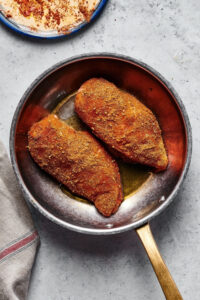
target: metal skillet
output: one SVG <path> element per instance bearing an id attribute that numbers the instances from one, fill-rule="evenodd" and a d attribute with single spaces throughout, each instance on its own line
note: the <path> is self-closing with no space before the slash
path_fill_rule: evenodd
<path id="1" fill-rule="evenodd" d="M 111 54 L 102 54 L 92 54 L 68 59 L 56 65 L 49 69 L 36 79 L 25 93 L 20 101 L 13 118 L 10 135 L 10 152 L 13 167 L 21 188 L 26 199 L 44 215 L 52 221 L 66 228 L 83 233 L 99 235 L 106 235 L 119 233 L 131 229 L 135 229 L 145 248 L 167 300 L 183 299 L 172 278 L 159 252 L 149 226 L 149 221 L 161 213 L 174 199 L 186 175 L 190 163 L 192 147 L 192 140 L 190 124 L 186 111 L 179 97 L 170 84 L 155 70 L 143 63 L 132 58 Z M 51 112 L 69 95 L 75 92 L 83 82 L 92 77 L 102 77 L 113 82 L 119 87 L 132 93 L 154 112 L 162 129 L 163 136 L 169 159 L 169 164 L 167 170 L 156 174 L 152 173 L 139 189 L 128 197 L 122 204 L 118 212 L 109 218 L 102 217 L 92 205 L 72 199 L 61 191 L 60 185 L 38 167 L 31 158 L 27 149 L 27 132 L 32 124 Z M 65 107 L 60 117 L 64 118 L 70 114 L 74 106 L 70 104 Z"/>

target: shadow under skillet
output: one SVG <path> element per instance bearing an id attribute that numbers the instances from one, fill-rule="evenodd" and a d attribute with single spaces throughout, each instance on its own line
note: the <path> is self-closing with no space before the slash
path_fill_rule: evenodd
<path id="1" fill-rule="evenodd" d="M 114 254 L 121 253 L 122 250 L 139 259 L 144 260 L 143 256 L 145 257 L 143 248 L 134 230 L 107 236 L 99 235 L 96 236 L 94 235 L 83 234 L 66 229 L 50 221 L 42 215 L 32 207 L 31 208 L 32 214 L 41 238 L 41 244 L 44 236 L 44 238 L 48 241 L 49 245 L 56 244 L 58 248 L 68 248 L 81 254 L 82 252 L 87 253 L 92 256 L 101 256 L 110 257 Z M 175 226 L 176 220 L 176 213 L 182 205 L 184 206 L 181 195 L 178 195 L 175 200 L 173 204 L 157 217 L 152 220 L 151 224 L 152 230 L 155 236 L 156 240 L 161 247 L 164 242 L 167 238 L 170 233 L 169 230 L 169 223 L 171 229 Z"/>
<path id="2" fill-rule="evenodd" d="M 92 276 L 93 272 L 100 270 L 97 278 L 101 278 L 103 272 L 108 270 L 114 263 L 113 271 L 116 276 L 120 264 L 125 263 L 124 270 L 130 278 L 124 279 L 126 282 L 126 287 L 122 287 L 122 293 L 127 289 L 131 289 L 130 282 L 133 282 L 133 286 L 139 283 L 139 287 L 144 285 L 144 279 L 148 290 L 152 287 L 156 296 L 162 291 L 158 287 L 156 281 L 155 276 L 151 270 L 151 267 L 141 243 L 134 230 L 118 234 L 106 236 L 99 235 L 99 236 L 83 234 L 68 230 L 50 221 L 38 212 L 35 208 L 31 206 L 31 211 L 41 238 L 41 244 L 43 255 L 36 262 L 33 268 L 32 283 L 37 281 L 38 272 L 37 269 L 40 268 L 41 259 L 43 259 L 48 248 L 54 247 L 53 255 L 56 255 L 54 263 L 49 258 L 50 270 L 59 260 L 58 267 L 61 262 L 61 260 L 72 260 L 68 270 L 68 261 L 64 263 L 62 270 L 58 270 L 55 272 L 61 276 L 65 273 L 66 283 L 69 287 L 70 283 L 67 278 L 71 275 L 70 271 L 72 267 L 75 273 L 79 271 L 78 264 L 81 263 L 80 269 L 87 268 L 91 264 L 93 265 L 84 271 L 89 273 L 87 276 Z M 168 241 L 172 239 L 173 246 L 171 250 L 175 248 L 172 232 L 173 233 L 177 224 L 176 213 L 185 207 L 184 195 L 184 186 L 173 203 L 157 217 L 152 220 L 151 225 L 153 233 L 164 255 L 169 251 L 167 247 Z M 170 262 L 170 257 L 167 256 L 170 269 L 175 267 Z M 102 288 L 105 284 L 105 278 L 102 278 Z M 124 273 L 119 276 L 119 280 L 124 277 Z M 85 281 L 80 276 L 80 283 Z M 67 288 L 62 293 L 68 292 Z M 94 292 L 91 287 L 89 292 Z M 35 287 L 31 285 L 30 290 Z M 175 256 L 180 255 L 177 252 Z M 40 255 L 40 250 L 38 254 Z M 49 260 L 47 260 L 43 265 Z"/>
<path id="3" fill-rule="evenodd" d="M 181 224 L 187 224 L 187 219 L 185 214 L 183 214 L 187 209 L 186 201 L 192 196 L 187 193 L 187 186 L 189 183 L 186 178 L 185 182 L 177 195 L 174 200 L 161 215 L 151 221 L 151 228 L 154 234 L 155 238 L 159 245 L 162 253 L 166 251 L 161 245 L 168 239 L 173 245 L 171 248 L 171 250 L 175 249 L 175 245 L 176 243 L 181 251 L 182 247 L 183 235 L 185 236 L 185 232 L 178 232 L 181 228 Z M 185 240 L 184 242 L 185 246 L 186 244 Z M 190 172 L 189 170 L 188 176 Z M 176 226 L 179 225 L 179 227 Z"/>

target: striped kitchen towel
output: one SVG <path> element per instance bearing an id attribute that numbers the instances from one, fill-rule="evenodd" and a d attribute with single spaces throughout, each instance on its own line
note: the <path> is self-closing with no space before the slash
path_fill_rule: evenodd
<path id="1" fill-rule="evenodd" d="M 2 143 L 0 141 L 0 300 L 26 300 L 30 275 L 36 252 L 39 240 L 37 232 L 34 227 L 28 207 L 20 192 L 9 160 Z"/>

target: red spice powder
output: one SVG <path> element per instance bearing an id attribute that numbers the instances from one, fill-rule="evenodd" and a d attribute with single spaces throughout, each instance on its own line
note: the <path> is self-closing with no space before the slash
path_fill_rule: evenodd
<path id="1" fill-rule="evenodd" d="M 47 29 L 57 29 L 58 31 L 62 30 L 57 27 L 61 24 L 61 22 L 66 16 L 66 14 L 71 15 L 72 13 L 75 18 L 74 24 L 79 23 L 81 19 L 81 15 L 86 21 L 89 21 L 94 9 L 89 11 L 88 6 L 88 1 L 82 0 L 78 0 L 78 6 L 79 12 L 75 14 L 75 10 L 73 6 L 70 2 L 70 0 L 48 0 L 50 1 L 44 0 L 14 0 L 18 5 L 19 11 L 23 16 L 27 18 L 33 16 L 38 23 L 43 19 L 44 24 Z M 93 4 L 95 7 L 95 2 Z M 67 25 L 69 29 L 69 27 L 71 26 Z"/>

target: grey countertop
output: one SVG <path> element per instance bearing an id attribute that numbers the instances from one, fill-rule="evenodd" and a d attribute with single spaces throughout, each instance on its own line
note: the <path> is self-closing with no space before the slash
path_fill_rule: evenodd
<path id="1" fill-rule="evenodd" d="M 172 205 L 161 215 L 151 222 L 152 229 L 162 254 L 184 298 L 190 300 L 200 300 L 200 294 L 200 183 L 200 72 L 200 1 L 192 0 L 168 0 L 164 1 L 154 0 L 110 0 L 102 14 L 96 22 L 76 36 L 56 41 L 46 41 L 29 39 L 15 34 L 1 25 L 0 30 L 0 136 L 8 150 L 9 130 L 13 114 L 19 100 L 26 89 L 35 78 L 48 67 L 63 59 L 79 54 L 94 52 L 114 52 L 131 56 L 147 63 L 159 71 L 165 78 L 169 80 L 182 98 L 189 115 L 193 131 L 193 155 L 189 173 L 179 194 Z M 118 235 L 105 237 L 99 237 L 83 235 L 60 228 L 46 219 L 33 209 L 33 216 L 41 238 L 41 244 L 33 271 L 28 300 L 87 300 L 123 300 L 127 299 L 146 300 L 165 299 L 145 253 L 134 231 Z"/>

